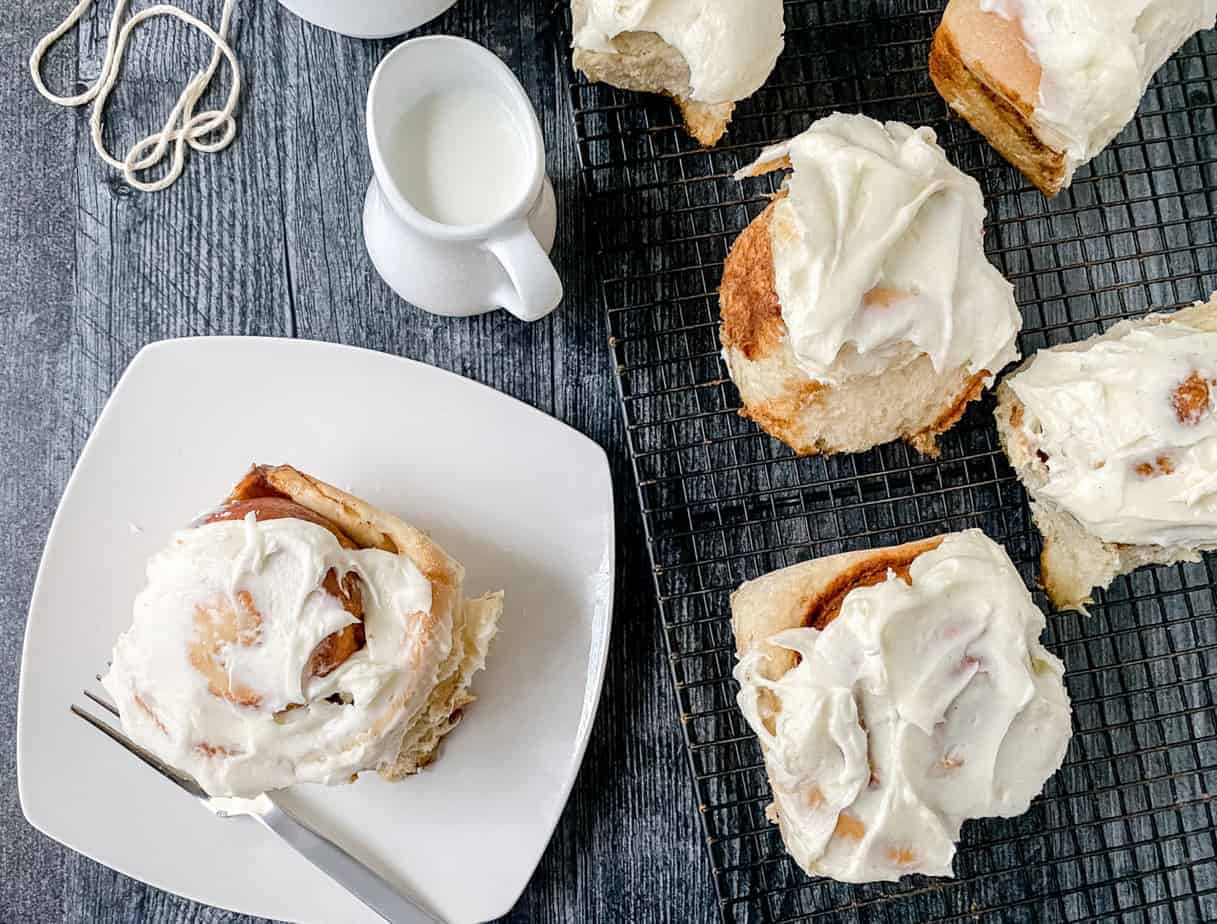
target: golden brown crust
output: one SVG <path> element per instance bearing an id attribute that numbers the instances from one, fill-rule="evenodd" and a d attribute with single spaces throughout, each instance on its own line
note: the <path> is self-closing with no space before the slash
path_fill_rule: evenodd
<path id="1" fill-rule="evenodd" d="M 289 495 L 273 486 L 268 479 L 267 475 L 271 467 L 263 465 L 254 465 L 233 488 L 226 500 L 227 504 L 261 498 L 275 498 L 290 500 Z"/>
<path id="2" fill-rule="evenodd" d="M 383 528 L 377 528 L 374 517 L 369 515 L 371 508 L 364 502 L 329 485 L 286 465 L 273 466 L 255 465 L 235 487 L 229 497 L 229 501 L 260 497 L 281 497 L 290 499 L 328 521 L 336 523 L 363 548 L 376 548 L 396 554 L 400 551 L 392 538 Z"/>
<path id="3" fill-rule="evenodd" d="M 942 98 L 1045 195 L 1054 197 L 1064 185 L 1066 169 L 1064 153 L 1047 145 L 1036 136 L 1029 120 L 1034 104 L 1025 86 L 1017 87 L 1002 83 L 993 71 L 986 70 L 978 58 L 966 65 L 955 28 L 966 21 L 959 12 L 952 15 L 953 8 L 964 9 L 975 4 L 975 0 L 952 0 L 947 15 L 935 33 L 929 63 L 931 78 Z M 1021 41 L 1000 46 L 1002 56 L 1016 55 L 1022 46 Z M 1003 61 L 998 52 L 986 49 L 996 62 Z M 1038 75 L 1034 84 L 1038 90 Z"/>
<path id="4" fill-rule="evenodd" d="M 939 454 L 936 437 L 953 427 L 962 417 L 971 402 L 980 398 L 991 375 L 986 369 L 971 377 L 954 404 L 932 424 L 909 438 L 909 443 L 920 452 L 928 456 L 935 457 Z"/>
<path id="5" fill-rule="evenodd" d="M 740 411 L 740 415 L 754 422 L 764 430 L 783 441 L 800 455 L 830 454 L 835 450 L 818 442 L 806 442 L 796 422 L 802 414 L 815 405 L 821 396 L 827 393 L 829 386 L 809 379 L 790 383 L 780 396 L 766 401 L 747 404 Z"/>
<path id="6" fill-rule="evenodd" d="M 343 548 L 352 549 L 357 547 L 353 540 L 342 532 L 334 523 L 284 496 L 276 494 L 268 494 L 260 496 L 248 496 L 237 499 L 230 499 L 217 509 L 206 514 L 196 522 L 200 525 L 217 522 L 241 520 L 252 511 L 258 521 L 265 521 L 287 518 L 301 519 L 323 527 L 332 533 Z"/>
<path id="7" fill-rule="evenodd" d="M 877 550 L 865 559 L 841 571 L 825 586 L 821 588 L 810 598 L 806 613 L 803 618 L 803 626 L 819 629 L 823 629 L 837 618 L 846 597 L 851 591 L 860 587 L 874 586 L 887 580 L 888 572 L 893 572 L 907 584 L 911 583 L 910 570 L 913 561 L 922 554 L 934 550 L 941 544 L 943 536 L 930 539 Z"/>
<path id="8" fill-rule="evenodd" d="M 735 103 L 708 104 L 692 100 L 679 96 L 673 98 L 682 116 L 686 129 L 692 137 L 704 147 L 714 147 L 721 139 L 729 126 Z"/>
<path id="9" fill-rule="evenodd" d="M 784 630 L 801 627 L 824 628 L 837 617 L 848 593 L 857 588 L 881 583 L 892 570 L 907 583 L 912 562 L 919 556 L 938 547 L 945 537 L 940 536 L 892 547 L 848 553 L 807 562 L 776 571 L 743 585 L 732 597 L 732 617 L 737 653 L 741 654 L 749 648 L 758 647 L 766 654 L 760 673 L 774 681 L 798 664 L 798 656 L 793 651 L 768 644 L 768 639 Z"/>
<path id="10" fill-rule="evenodd" d="M 1008 102 L 1026 119 L 1030 119 L 1039 98 L 1042 79 L 1042 67 L 1031 53 L 1020 19 L 983 9 L 981 0 L 949 0 L 941 23 L 955 39 L 960 60 L 981 82 Z"/>
<path id="11" fill-rule="evenodd" d="M 747 359 L 759 359 L 772 353 L 779 344 L 786 331 L 776 290 L 770 229 L 776 199 L 743 230 L 733 245 L 725 261 L 720 293 L 723 346 L 737 348 Z"/>
<path id="12" fill-rule="evenodd" d="M 740 233 L 727 256 L 719 292 L 721 319 L 720 338 L 729 358 L 744 405 L 740 413 L 802 455 L 861 450 L 900 437 L 925 455 L 937 455 L 936 437 L 960 420 L 968 404 L 982 394 L 990 374 L 985 370 L 969 377 L 963 369 L 940 382 L 941 403 L 931 403 L 921 417 L 892 422 L 890 431 L 881 425 L 883 436 L 863 445 L 842 445 L 841 408 L 848 394 L 809 378 L 797 367 L 775 286 L 772 243 L 772 224 L 777 203 L 786 195 L 785 190 Z M 894 290 L 877 288 L 866 294 L 872 308 L 880 309 L 895 300 Z M 749 385 L 742 377 L 769 364 L 765 386 Z M 756 174 L 790 165 L 784 157 L 768 163 Z"/>

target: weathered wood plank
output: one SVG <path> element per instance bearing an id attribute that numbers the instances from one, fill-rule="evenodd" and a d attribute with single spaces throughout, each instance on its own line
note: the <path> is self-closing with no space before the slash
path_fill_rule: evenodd
<path id="1" fill-rule="evenodd" d="M 269 2 L 241 4 L 235 40 L 247 82 L 238 141 L 218 157 L 195 157 L 182 181 L 158 197 L 135 195 L 93 156 L 82 114 L 63 113 L 38 99 L 17 67 L 2 72 L 0 94 L 15 103 L 0 114 L 0 164 L 20 194 L 0 202 L 0 258 L 22 270 L 0 281 L 0 460 L 4 551 L 11 566 L 0 579 L 0 657 L 4 657 L 4 839 L 0 839 L 0 909 L 5 920 L 184 923 L 246 920 L 164 895 L 59 848 L 20 820 L 12 769 L 15 680 L 25 607 L 42 538 L 68 473 L 116 378 L 140 346 L 163 337 L 223 333 L 289 335 L 339 341 L 421 359 L 485 382 L 560 417 L 609 448 L 618 487 L 620 536 L 617 620 L 601 712 L 579 780 L 542 864 L 511 919 L 532 921 L 709 920 L 711 911 L 708 867 L 692 802 L 621 431 L 593 263 L 583 243 L 584 207 L 552 16 L 555 0 L 525 0 L 517 5 L 465 0 L 426 31 L 465 35 L 486 45 L 506 59 L 537 103 L 561 211 L 555 258 L 568 288 L 562 311 L 529 327 L 501 314 L 459 321 L 435 318 L 400 302 L 377 277 L 362 247 L 360 208 L 371 171 L 364 141 L 363 100 L 370 73 L 393 42 L 353 42 L 305 25 Z M 170 24 L 140 36 L 128 60 L 124 88 L 114 98 L 108 136 L 118 149 L 170 105 L 180 80 L 205 56 L 204 47 Z M 23 0 L 0 14 L 3 50 L 18 61 L 66 4 L 49 0 Z M 70 41 L 50 66 L 53 76 L 90 78 L 98 69 L 104 36 L 95 13 L 76 44 Z M 215 18 L 218 2 L 187 0 L 186 7 Z"/>
<path id="2" fill-rule="evenodd" d="M 0 158 L 7 188 L 0 200 L 0 404 L 0 559 L 6 564 L 0 571 L 0 774 L 0 918 L 33 921 L 58 912 L 63 891 L 63 853 L 22 820 L 16 785 L 16 739 L 17 680 L 26 609 L 41 548 L 55 504 L 75 456 L 53 437 L 64 425 L 61 402 L 74 300 L 74 204 L 64 192 L 72 187 L 75 123 L 29 103 L 24 70 L 17 65 L 28 53 L 26 10 L 23 4 L 0 4 L 0 59 L 10 63 L 0 71 Z M 70 73 L 69 61 L 56 59 L 47 72 L 60 77 Z"/>

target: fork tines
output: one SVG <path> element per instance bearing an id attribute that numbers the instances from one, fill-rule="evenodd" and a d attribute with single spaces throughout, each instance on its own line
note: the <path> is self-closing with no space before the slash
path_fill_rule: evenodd
<path id="1" fill-rule="evenodd" d="M 170 766 L 155 755 L 132 740 L 121 730 L 76 704 L 71 704 L 70 711 L 122 746 L 166 778 L 195 797 L 206 800 L 208 795 L 193 777 Z M 117 719 L 120 712 L 107 696 L 96 694 L 88 690 L 82 690 L 82 695 Z"/>

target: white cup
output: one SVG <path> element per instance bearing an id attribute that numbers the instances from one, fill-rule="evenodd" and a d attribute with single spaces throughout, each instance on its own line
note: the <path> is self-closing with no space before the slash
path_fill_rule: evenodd
<path id="1" fill-rule="evenodd" d="M 398 35 L 413 29 L 433 19 L 455 4 L 455 0 L 334 0 L 279 0 L 285 7 L 302 18 L 317 25 L 345 35 L 361 38 L 381 38 Z"/>
<path id="2" fill-rule="evenodd" d="M 399 296 L 419 307 L 440 315 L 469 316 L 503 307 L 524 321 L 538 320 L 553 311 L 562 299 L 562 284 L 548 256 L 556 230 L 556 207 L 552 187 L 545 175 L 543 142 L 537 117 L 521 85 L 500 58 L 476 44 L 456 37 L 434 36 L 405 41 L 386 56 L 372 78 L 367 101 L 367 133 L 374 174 L 365 202 L 363 223 L 366 247 L 380 275 Z M 487 92 L 504 104 L 517 131 L 522 148 L 517 157 L 519 193 L 492 218 L 477 224 L 444 224 L 424 214 L 395 178 L 412 167 L 403 157 L 396 135 L 407 113 L 430 95 L 465 90 Z"/>

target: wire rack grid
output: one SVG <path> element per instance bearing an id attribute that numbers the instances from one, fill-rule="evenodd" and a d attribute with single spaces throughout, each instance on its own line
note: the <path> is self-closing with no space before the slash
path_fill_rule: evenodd
<path id="1" fill-rule="evenodd" d="M 932 461 L 897 443 L 852 456 L 800 458 L 737 415 L 741 404 L 719 354 L 717 288 L 727 250 L 781 180 L 730 178 L 764 146 L 791 136 L 835 109 L 933 126 L 952 161 L 978 179 L 987 196 L 986 248 L 1014 287 L 1025 317 L 1022 352 L 1093 335 L 1118 320 L 1207 298 L 1217 285 L 1217 33 L 1192 38 L 1158 74 L 1133 124 L 1054 201 L 1042 197 L 939 100 L 925 66 L 943 3 L 930 0 L 786 0 L 787 48 L 765 89 L 739 107 L 724 143 L 704 151 L 686 137 L 669 102 L 589 83 L 565 67 L 627 432 L 673 680 L 723 921 L 1217 921 L 1217 684 L 1217 561 L 1143 570 L 1115 582 L 1088 615 L 1051 613 L 1045 643 L 1066 662 L 1075 733 L 1065 763 L 1025 816 L 966 823 L 952 878 L 853 887 L 805 876 L 786 855 L 777 830 L 763 816 L 770 795 L 759 746 L 736 707 L 728 594 L 742 581 L 805 559 L 979 526 L 1004 545 L 1034 588 L 1039 544 L 1024 495 L 998 446 L 989 397 L 943 438 L 941 458 Z"/>

